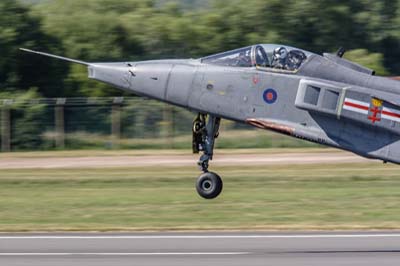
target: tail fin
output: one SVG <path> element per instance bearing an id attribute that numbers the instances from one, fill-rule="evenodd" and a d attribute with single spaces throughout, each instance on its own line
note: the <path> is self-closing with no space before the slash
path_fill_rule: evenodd
<path id="1" fill-rule="evenodd" d="M 90 63 L 78 60 L 68 58 L 51 54 L 37 51 L 29 50 L 31 49 L 20 48 L 22 51 L 36 54 L 49 57 L 55 58 L 57 59 L 66 61 L 83 65 L 89 66 L 90 64 Z"/>

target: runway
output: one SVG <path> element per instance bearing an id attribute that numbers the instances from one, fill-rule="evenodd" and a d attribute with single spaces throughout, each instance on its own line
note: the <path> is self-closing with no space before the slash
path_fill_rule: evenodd
<path id="1" fill-rule="evenodd" d="M 247 265 L 312 266 L 351 265 L 374 266 L 399 265 L 400 259 L 400 233 L 394 232 L 365 233 L 361 232 L 351 232 L 311 233 L 305 232 L 283 233 L 231 233 L 215 232 L 213 233 L 177 233 L 99 234 L 95 233 L 57 234 L 6 234 L 0 235 L 0 265 L 14 266 L 13 265 L 61 266 L 74 265 L 95 266 L 111 265 L 115 266 L 130 265 L 167 265 L 176 266 L 197 265 L 242 266 Z"/>

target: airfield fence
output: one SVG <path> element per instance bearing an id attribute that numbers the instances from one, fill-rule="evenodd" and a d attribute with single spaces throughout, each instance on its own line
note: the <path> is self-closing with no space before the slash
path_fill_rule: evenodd
<path id="1" fill-rule="evenodd" d="M 129 148 L 134 149 L 191 148 L 191 126 L 195 114 L 183 109 L 148 99 L 136 97 L 116 97 L 112 98 L 88 98 L 20 99 L 0 99 L 1 115 L 1 151 L 68 149 L 89 149 L 93 148 L 106 149 Z M 309 144 L 264 131 L 256 130 L 246 125 L 227 121 L 223 121 L 221 128 L 224 136 L 217 142 L 220 148 L 288 147 L 299 146 L 309 146 Z"/>

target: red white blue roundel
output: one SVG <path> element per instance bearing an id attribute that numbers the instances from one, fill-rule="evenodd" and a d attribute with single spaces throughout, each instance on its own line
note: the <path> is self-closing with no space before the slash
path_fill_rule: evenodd
<path id="1" fill-rule="evenodd" d="M 278 97 L 277 93 L 274 89 L 270 88 L 269 88 L 265 90 L 263 94 L 263 98 L 264 100 L 267 104 L 271 104 L 275 103 Z"/>

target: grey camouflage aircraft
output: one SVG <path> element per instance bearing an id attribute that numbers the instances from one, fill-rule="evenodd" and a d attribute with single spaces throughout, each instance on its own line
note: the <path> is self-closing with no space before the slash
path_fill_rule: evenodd
<path id="1" fill-rule="evenodd" d="M 207 199 L 215 198 L 221 193 L 223 184 L 221 179 L 217 174 L 208 171 L 210 159 L 212 160 L 215 140 L 218 136 L 221 118 L 240 122 L 317 143 L 353 152 L 361 156 L 400 164 L 400 82 L 383 77 L 375 76 L 375 71 L 341 58 L 345 52 L 342 48 L 335 54 L 318 55 L 307 51 L 283 45 L 260 44 L 196 59 L 109 63 L 90 63 L 26 49 L 24 51 L 52 57 L 88 66 L 89 77 L 135 94 L 155 99 L 185 108 L 198 113 L 193 123 L 193 153 L 202 153 L 198 163 L 202 172 L 196 183 L 196 188 L 200 196 Z"/>

